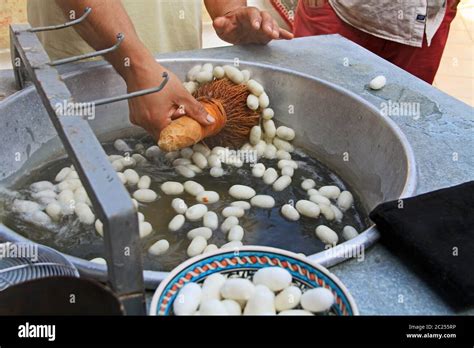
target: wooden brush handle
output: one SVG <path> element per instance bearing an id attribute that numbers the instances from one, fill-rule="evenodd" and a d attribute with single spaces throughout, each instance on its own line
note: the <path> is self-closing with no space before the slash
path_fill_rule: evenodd
<path id="1" fill-rule="evenodd" d="M 158 145 L 161 149 L 167 152 L 174 151 L 191 146 L 197 143 L 207 137 L 215 135 L 223 129 L 227 120 L 223 106 L 218 100 L 210 98 L 199 98 L 198 101 L 201 102 L 204 107 L 209 114 L 214 117 L 215 123 L 207 126 L 203 126 L 192 118 L 187 116 L 183 116 L 171 122 L 160 134 Z"/>

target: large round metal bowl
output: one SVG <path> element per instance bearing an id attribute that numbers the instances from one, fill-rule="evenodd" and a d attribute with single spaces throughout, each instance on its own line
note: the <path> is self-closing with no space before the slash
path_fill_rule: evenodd
<path id="1" fill-rule="evenodd" d="M 277 124 L 292 126 L 298 135 L 295 144 L 317 159 L 342 178 L 357 195 L 366 213 L 382 202 L 412 195 L 415 189 L 416 173 L 414 156 L 406 137 L 394 123 L 370 104 L 355 94 L 325 81 L 300 73 L 263 64 L 241 61 L 241 68 L 250 69 L 255 79 L 263 82 L 271 98 Z M 30 171 L 64 155 L 65 151 L 57 134 L 35 90 L 30 87 L 11 96 L 0 104 L 0 131 L 3 144 L 9 144 L 0 148 L 0 189 L 7 189 L 23 176 L 28 175 Z M 63 78 L 78 102 L 94 100 L 125 93 L 126 88 L 124 83 L 108 64 L 101 63 L 77 65 L 77 70 L 63 74 Z M 100 141 L 109 141 L 119 137 L 128 137 L 143 134 L 143 130 L 132 125 L 128 119 L 128 107 L 126 101 L 97 107 L 95 119 L 88 121 Z M 357 249 L 370 247 L 378 238 L 379 234 L 373 225 L 357 237 L 336 247 L 311 256 L 310 259 L 328 267 L 357 254 Z M 203 59 L 180 59 L 160 61 L 183 79 L 188 70 L 197 63 L 210 62 L 217 64 L 234 64 L 229 60 Z M 106 267 L 68 255 L 82 273 L 104 281 L 107 277 Z M 146 287 L 153 288 L 166 276 L 168 272 L 144 271 Z M 11 241 L 24 241 L 23 237 L 0 223 L 0 239 Z"/>

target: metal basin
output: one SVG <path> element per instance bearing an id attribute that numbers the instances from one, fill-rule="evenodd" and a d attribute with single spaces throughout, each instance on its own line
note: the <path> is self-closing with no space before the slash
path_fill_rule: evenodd
<path id="1" fill-rule="evenodd" d="M 249 68 L 256 79 L 263 82 L 271 99 L 277 123 L 293 127 L 298 135 L 295 144 L 326 165 L 346 182 L 358 196 L 367 213 L 381 202 L 408 196 L 414 193 L 416 180 L 415 160 L 410 146 L 402 132 L 389 118 L 384 116 L 374 107 L 353 93 L 327 82 L 299 73 L 266 65 L 241 61 L 241 68 Z M 33 169 L 64 155 L 65 151 L 34 89 L 27 88 L 5 100 L 0 106 L 0 133 L 3 145 L 0 149 L 0 189 L 6 189 Z M 63 77 L 77 101 L 87 101 L 125 93 L 125 85 L 111 67 L 103 63 L 87 63 L 77 66 L 76 71 L 64 73 Z M 128 120 L 128 107 L 125 101 L 96 108 L 96 118 L 90 121 L 93 130 L 101 141 L 108 141 L 116 138 L 143 134 L 143 130 L 132 125 Z M 378 238 L 378 233 L 372 225 L 357 237 L 338 246 L 309 257 L 328 267 L 353 256 L 355 251 L 371 246 Z M 232 61 L 211 59 L 188 59 L 184 60 L 163 60 L 163 64 L 171 69 L 182 79 L 193 65 L 203 62 L 213 62 L 217 64 L 232 64 Z M 68 255 L 82 273 L 102 280 L 106 280 L 106 267 Z M 146 286 L 153 288 L 166 276 L 167 272 L 144 271 Z M 23 237 L 0 223 L 0 239 L 12 241 L 24 241 Z"/>

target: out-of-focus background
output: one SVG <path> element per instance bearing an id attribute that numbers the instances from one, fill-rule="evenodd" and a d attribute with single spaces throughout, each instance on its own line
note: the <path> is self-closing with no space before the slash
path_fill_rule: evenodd
<path id="1" fill-rule="evenodd" d="M 456 17 L 452 23 L 448 40 L 439 70 L 434 83 L 437 88 L 474 107 L 474 0 L 461 0 Z M 8 26 L 11 23 L 17 23 L 26 22 L 26 0 L 0 0 L 0 69 L 11 69 L 10 59 Z M 228 44 L 218 38 L 213 29 L 211 20 L 203 5 L 203 44 L 204 48 L 224 46 Z M 249 5 L 269 10 L 272 14 L 278 15 L 268 0 L 248 0 Z"/>

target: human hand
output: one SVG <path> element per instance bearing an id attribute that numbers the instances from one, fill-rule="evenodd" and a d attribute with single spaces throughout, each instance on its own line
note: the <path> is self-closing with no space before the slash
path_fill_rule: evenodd
<path id="1" fill-rule="evenodd" d="M 293 34 L 286 30 L 281 28 L 268 12 L 260 10 L 254 7 L 240 7 L 214 19 L 213 24 L 217 34 L 222 40 L 234 44 L 249 44 L 253 43 L 262 44 L 266 44 L 272 40 L 281 39 L 286 39 L 288 40 L 293 38 Z"/>
<path id="2" fill-rule="evenodd" d="M 149 132 L 157 141 L 162 130 L 171 123 L 172 120 L 181 116 L 185 115 L 194 119 L 202 125 L 206 126 L 215 122 L 214 118 L 207 113 L 205 109 L 183 86 L 181 82 L 176 75 L 165 69 L 153 59 L 153 62 L 144 63 L 134 70 L 134 74 L 129 74 L 126 81 L 129 92 L 155 87 L 160 85 L 163 79 L 162 74 L 166 71 L 169 77 L 169 80 L 165 87 L 159 92 L 135 98 L 129 100 L 130 121 L 134 124 L 140 126 Z"/>

